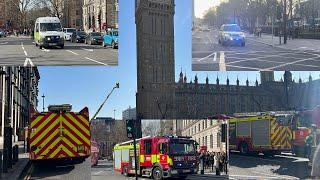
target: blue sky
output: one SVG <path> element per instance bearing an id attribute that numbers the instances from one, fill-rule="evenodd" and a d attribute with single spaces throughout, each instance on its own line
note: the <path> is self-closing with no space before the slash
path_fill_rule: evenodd
<path id="1" fill-rule="evenodd" d="M 130 106 L 135 108 L 135 99 L 137 75 L 136 70 L 136 39 L 134 5 L 134 0 L 120 0 L 119 27 L 120 34 L 119 61 L 119 67 L 39 67 L 41 77 L 40 82 L 39 103 L 38 110 L 42 110 L 42 93 L 46 96 L 44 105 L 69 103 L 73 105 L 73 110 L 77 111 L 81 110 L 85 106 L 89 107 L 90 115 L 94 114 L 104 99 L 118 81 L 120 84 L 120 89 L 116 89 L 98 116 L 104 116 L 113 117 L 116 109 L 116 118 L 122 118 L 122 111 Z M 218 74 L 221 83 L 225 83 L 228 75 L 231 84 L 235 84 L 237 76 L 240 80 L 240 84 L 244 84 L 248 76 L 250 84 L 254 84 L 255 80 L 259 78 L 259 72 L 191 72 L 191 65 L 192 47 L 191 38 L 191 0 L 176 0 L 175 29 L 175 51 L 176 73 L 176 80 L 182 68 L 184 74 L 186 71 L 189 82 L 197 74 L 200 82 L 204 82 L 206 77 L 209 76 L 210 82 L 214 82 Z M 310 74 L 318 80 L 320 72 L 293 72 L 293 78 L 298 79 L 300 75 L 305 82 Z M 275 78 L 279 81 L 284 72 L 275 72 Z"/>

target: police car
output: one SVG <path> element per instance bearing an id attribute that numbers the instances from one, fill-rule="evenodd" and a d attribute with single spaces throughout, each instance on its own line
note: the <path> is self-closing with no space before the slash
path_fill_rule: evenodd
<path id="1" fill-rule="evenodd" d="M 221 45 L 224 46 L 230 44 L 240 44 L 243 48 L 245 45 L 245 36 L 243 32 L 242 32 L 240 27 L 236 24 L 225 24 L 221 26 L 219 33 L 219 44 L 223 44 Z"/>

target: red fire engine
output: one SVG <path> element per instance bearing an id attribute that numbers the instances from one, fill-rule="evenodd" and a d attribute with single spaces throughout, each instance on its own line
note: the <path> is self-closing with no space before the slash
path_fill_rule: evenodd
<path id="1" fill-rule="evenodd" d="M 145 137 L 137 140 L 136 146 L 137 150 L 137 163 L 138 175 L 148 177 L 152 177 L 155 179 L 161 179 L 165 178 L 172 177 L 186 178 L 188 174 L 196 174 L 198 170 L 198 165 L 196 147 L 196 142 L 189 137 L 173 136 L 166 136 L 162 137 Z M 133 141 L 130 141 L 118 144 L 114 147 L 114 170 L 122 173 L 127 176 L 130 174 L 135 174 L 134 148 Z"/>
<path id="2" fill-rule="evenodd" d="M 312 129 L 312 125 L 315 125 L 317 130 L 316 135 L 316 139 L 320 139 L 319 134 L 320 136 L 320 106 L 317 106 L 317 107 L 311 110 L 306 110 L 297 112 L 294 116 L 292 125 L 293 124 L 292 128 L 294 132 L 293 135 L 293 150 L 296 155 L 305 156 L 305 141 L 307 136 L 311 133 Z"/>

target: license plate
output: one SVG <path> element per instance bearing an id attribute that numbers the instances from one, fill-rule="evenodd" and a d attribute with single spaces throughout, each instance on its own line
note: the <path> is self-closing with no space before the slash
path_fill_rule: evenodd
<path id="1" fill-rule="evenodd" d="M 183 173 L 189 173 L 191 171 L 189 170 L 183 170 Z"/>
<path id="2" fill-rule="evenodd" d="M 57 43 L 49 43 L 49 46 L 53 46 L 57 45 Z"/>

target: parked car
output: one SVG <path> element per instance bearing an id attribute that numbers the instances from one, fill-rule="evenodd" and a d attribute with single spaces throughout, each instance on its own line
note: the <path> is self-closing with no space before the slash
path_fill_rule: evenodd
<path id="1" fill-rule="evenodd" d="M 74 28 L 65 28 L 63 29 L 64 35 L 64 37 L 66 41 L 71 41 L 71 37 L 74 31 L 75 33 L 76 29 Z"/>
<path id="2" fill-rule="evenodd" d="M 101 33 L 99 32 L 92 32 L 88 34 L 85 40 L 85 43 L 88 44 L 92 45 L 93 44 L 102 44 L 103 40 L 102 40 L 103 38 Z"/>
<path id="3" fill-rule="evenodd" d="M 245 36 L 243 32 L 242 32 L 240 27 L 236 24 L 225 24 L 221 26 L 219 34 L 219 44 L 222 44 L 223 46 L 229 44 L 240 44 L 241 46 L 245 46 Z"/>
<path id="4" fill-rule="evenodd" d="M 71 37 L 71 42 L 76 43 L 80 42 L 81 43 L 85 42 L 85 40 L 87 36 L 87 34 L 83 31 L 77 31 L 73 32 L 73 33 Z"/>
<path id="5" fill-rule="evenodd" d="M 2 29 L 0 29 L 0 39 L 2 37 L 6 37 L 6 32 Z"/>
<path id="6" fill-rule="evenodd" d="M 104 36 L 103 37 L 103 41 L 102 43 L 103 47 L 110 46 L 114 49 L 117 48 L 118 48 L 118 30 L 116 29 L 111 29 L 113 30 L 108 30 Z"/>

